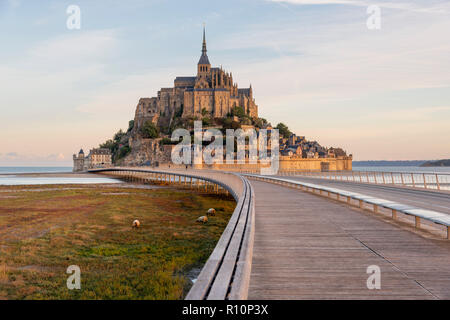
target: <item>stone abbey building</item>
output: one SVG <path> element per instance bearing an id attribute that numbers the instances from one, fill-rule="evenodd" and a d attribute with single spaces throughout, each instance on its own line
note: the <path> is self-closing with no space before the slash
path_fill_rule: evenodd
<path id="1" fill-rule="evenodd" d="M 170 88 L 163 88 L 157 93 L 157 97 L 147 98 L 141 98 L 136 109 L 135 120 L 136 129 L 140 128 L 145 122 L 149 120 L 156 124 L 170 125 L 170 123 L 176 115 L 185 118 L 196 118 L 200 119 L 205 112 L 212 118 L 224 118 L 232 111 L 234 107 L 242 107 L 246 114 L 252 117 L 258 117 L 258 108 L 253 97 L 252 87 L 246 88 L 238 88 L 237 83 L 234 83 L 232 74 L 227 72 L 221 68 L 211 66 L 207 53 L 205 30 L 203 30 L 203 38 L 202 53 L 197 65 L 197 76 L 177 77 L 174 81 L 174 87 Z"/>

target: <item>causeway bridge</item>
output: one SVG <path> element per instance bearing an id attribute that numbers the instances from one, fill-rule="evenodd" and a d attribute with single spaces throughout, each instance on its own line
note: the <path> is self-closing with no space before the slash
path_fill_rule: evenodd
<path id="1" fill-rule="evenodd" d="M 91 172 L 143 183 L 167 183 L 176 187 L 197 189 L 206 192 L 228 192 L 235 198 L 237 204 L 228 224 L 216 246 L 186 298 L 190 300 L 261 299 L 450 299 L 450 191 L 441 189 L 422 189 L 383 183 L 372 184 L 367 181 L 341 181 L 312 176 L 296 175 L 262 176 L 257 174 L 186 169 L 121 168 L 96 169 Z M 371 278 L 373 270 L 380 275 L 380 287 L 373 287 Z"/>

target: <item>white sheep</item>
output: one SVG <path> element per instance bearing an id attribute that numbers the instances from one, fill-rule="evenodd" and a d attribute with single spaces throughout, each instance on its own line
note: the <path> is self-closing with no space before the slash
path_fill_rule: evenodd
<path id="1" fill-rule="evenodd" d="M 210 216 L 215 216 L 216 212 L 217 211 L 213 208 L 211 208 L 207 211 L 207 215 Z"/>
<path id="2" fill-rule="evenodd" d="M 198 218 L 197 218 L 196 222 L 203 223 L 207 223 L 208 221 L 208 217 L 206 216 L 202 216 Z"/>
<path id="3" fill-rule="evenodd" d="M 134 220 L 132 224 L 132 227 L 135 228 L 139 228 L 140 226 L 140 221 L 138 220 Z"/>

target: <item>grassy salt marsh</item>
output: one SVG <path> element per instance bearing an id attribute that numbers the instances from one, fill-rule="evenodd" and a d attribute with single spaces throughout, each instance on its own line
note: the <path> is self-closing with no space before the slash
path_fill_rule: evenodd
<path id="1" fill-rule="evenodd" d="M 165 188 L 134 188 L 130 186 L 108 185 L 43 185 L 37 186 L 0 186 L 0 299 L 183 299 L 192 284 L 188 276 L 193 269 L 199 269 L 208 258 L 234 210 L 235 204 L 234 199 L 224 196 L 200 195 L 190 191 Z M 81 270 L 81 290 L 68 290 L 66 284 L 68 276 L 65 271 L 69 265 L 78 265 Z M 206 225 L 195 223 L 196 218 L 205 214 L 211 206 L 219 211 Z M 141 229 L 131 229 L 133 219 L 140 219 Z"/>

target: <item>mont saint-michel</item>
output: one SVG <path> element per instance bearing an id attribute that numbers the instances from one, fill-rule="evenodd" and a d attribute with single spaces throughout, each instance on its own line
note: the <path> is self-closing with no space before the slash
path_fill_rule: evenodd
<path id="1" fill-rule="evenodd" d="M 207 47 L 205 33 L 204 29 L 203 34 L 202 52 L 197 65 L 197 76 L 180 76 L 175 78 L 173 88 L 161 88 L 156 97 L 140 99 L 136 111 L 136 124 L 138 129 L 148 120 L 158 124 L 159 126 L 170 125 L 176 115 L 181 115 L 181 118 L 186 119 L 194 117 L 200 118 L 207 115 L 213 118 L 223 118 L 232 113 L 233 109 L 237 107 L 242 107 L 245 113 L 253 118 L 258 117 L 258 108 L 253 97 L 252 87 L 246 88 L 239 88 L 237 83 L 234 83 L 232 73 L 224 70 L 220 67 L 212 67 L 207 54 Z"/>
<path id="2" fill-rule="evenodd" d="M 174 86 L 169 88 L 161 88 L 154 97 L 141 97 L 136 107 L 134 120 L 130 121 L 126 132 L 119 130 L 112 139 L 100 145 L 100 148 L 92 149 L 86 158 L 82 150 L 74 156 L 74 171 L 83 171 L 88 169 L 113 165 L 136 166 L 158 166 L 171 164 L 171 155 L 174 145 L 170 138 L 173 131 L 178 128 L 192 129 L 195 121 L 201 121 L 204 129 L 213 128 L 224 131 L 228 129 L 241 129 L 267 130 L 278 129 L 280 134 L 279 147 L 280 156 L 279 161 L 281 170 L 290 170 L 294 169 L 327 171 L 332 170 L 352 170 L 352 158 L 341 148 L 321 146 L 317 141 L 309 141 L 303 136 L 297 136 L 282 122 L 273 128 L 271 123 L 259 116 L 252 85 L 242 88 L 234 81 L 232 73 L 220 67 L 212 67 L 207 51 L 207 45 L 205 29 L 203 29 L 201 52 L 196 69 L 197 74 L 193 76 L 177 76 L 174 80 Z M 260 163 L 252 164 L 215 164 L 211 165 L 203 164 L 202 167 L 225 170 L 260 169 Z"/>

